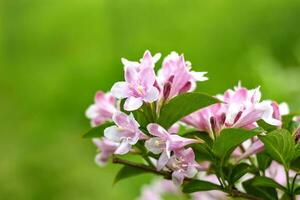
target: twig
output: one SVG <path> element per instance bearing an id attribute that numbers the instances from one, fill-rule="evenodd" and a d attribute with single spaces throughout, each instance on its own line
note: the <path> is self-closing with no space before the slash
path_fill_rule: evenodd
<path id="1" fill-rule="evenodd" d="M 158 171 L 154 168 L 150 167 L 146 165 L 133 162 L 116 157 L 113 157 L 113 163 L 126 165 L 129 166 L 136 168 L 138 168 L 148 172 L 163 176 L 166 179 L 171 179 L 171 174 L 169 172 L 163 171 Z"/>

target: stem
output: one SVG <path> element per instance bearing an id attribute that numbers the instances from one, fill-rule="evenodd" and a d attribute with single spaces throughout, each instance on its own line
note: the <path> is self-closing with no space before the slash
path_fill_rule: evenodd
<path id="1" fill-rule="evenodd" d="M 287 188 L 290 194 L 292 192 L 290 187 L 289 174 L 289 170 L 285 169 L 285 172 L 287 184 Z"/>
<path id="2" fill-rule="evenodd" d="M 113 163 L 126 165 L 134 168 L 138 168 L 147 172 L 149 172 L 155 174 L 160 175 L 167 179 L 171 179 L 171 174 L 169 172 L 163 171 L 158 171 L 154 168 L 150 167 L 146 165 L 133 162 L 116 157 L 113 157 Z"/>
<path id="3" fill-rule="evenodd" d="M 300 175 L 298 172 L 294 177 L 292 183 L 291 191 L 294 196 L 294 189 L 296 180 L 298 175 Z"/>

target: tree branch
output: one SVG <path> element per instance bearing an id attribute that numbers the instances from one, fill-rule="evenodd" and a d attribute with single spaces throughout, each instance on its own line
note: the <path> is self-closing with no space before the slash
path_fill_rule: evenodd
<path id="1" fill-rule="evenodd" d="M 119 158 L 114 156 L 113 159 L 113 163 L 126 165 L 129 166 L 136 168 L 138 168 L 151 173 L 163 176 L 166 179 L 171 179 L 171 173 L 164 171 L 157 171 L 156 169 L 146 165 L 137 163 L 130 161 Z"/>

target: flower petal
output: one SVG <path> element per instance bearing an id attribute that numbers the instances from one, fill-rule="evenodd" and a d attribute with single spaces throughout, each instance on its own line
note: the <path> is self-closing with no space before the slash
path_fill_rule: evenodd
<path id="1" fill-rule="evenodd" d="M 128 98 L 127 98 L 124 105 L 124 109 L 128 111 L 133 111 L 138 109 L 142 106 L 143 102 L 140 98 L 130 97 Z"/>
<path id="2" fill-rule="evenodd" d="M 120 142 L 122 138 L 123 134 L 122 135 L 122 130 L 116 126 L 112 126 L 107 128 L 104 130 L 104 135 L 106 138 L 111 140 L 115 142 Z"/>
<path id="3" fill-rule="evenodd" d="M 166 151 L 164 151 L 160 156 L 158 161 L 157 164 L 157 171 L 159 171 L 163 169 L 165 167 L 169 160 L 169 157 Z"/>
<path id="4" fill-rule="evenodd" d="M 129 141 L 126 140 L 122 141 L 120 145 L 116 150 L 114 153 L 116 154 L 123 155 L 129 152 L 131 148 L 131 145 L 127 142 Z"/>
<path id="5" fill-rule="evenodd" d="M 184 175 L 181 171 L 177 170 L 179 171 L 174 171 L 172 174 L 172 180 L 174 184 L 174 185 L 179 186 L 183 183 L 184 177 Z"/>
<path id="6" fill-rule="evenodd" d="M 161 141 L 161 139 L 157 137 L 152 137 L 154 138 L 151 138 L 145 142 L 145 146 L 147 149 L 148 150 L 155 154 L 159 154 L 162 153 L 162 148 L 158 145 Z"/>
<path id="7" fill-rule="evenodd" d="M 135 67 L 130 66 L 126 66 L 125 69 L 125 78 L 126 82 L 131 83 L 135 83 L 138 79 L 138 75 L 137 68 Z"/>
<path id="8" fill-rule="evenodd" d="M 153 86 L 152 86 L 147 90 L 146 97 L 145 95 L 144 99 L 146 102 L 150 102 L 150 103 L 155 101 L 157 100 L 159 96 L 159 92 L 157 88 Z"/>
<path id="9" fill-rule="evenodd" d="M 127 83 L 125 82 L 116 82 L 111 89 L 111 92 L 113 96 L 119 99 L 121 99 L 125 98 L 129 96 L 129 88 Z"/>
<path id="10" fill-rule="evenodd" d="M 147 129 L 151 135 L 161 138 L 162 138 L 166 139 L 169 135 L 169 134 L 164 128 L 159 125 L 154 123 L 150 123 L 147 127 Z"/>

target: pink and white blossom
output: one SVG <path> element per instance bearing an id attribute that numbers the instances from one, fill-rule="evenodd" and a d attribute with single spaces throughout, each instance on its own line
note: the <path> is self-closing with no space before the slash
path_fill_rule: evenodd
<path id="1" fill-rule="evenodd" d="M 126 99 L 124 106 L 124 110 L 131 111 L 136 110 L 142 106 L 143 102 L 151 103 L 157 100 L 159 96 L 159 90 L 154 86 L 156 79 L 155 71 L 154 70 L 154 65 L 158 58 L 158 56 L 152 57 L 149 51 L 146 51 L 143 58 L 140 63 L 135 62 L 131 62 L 124 59 L 122 61 L 124 65 L 125 77 L 125 81 L 115 83 L 112 88 L 111 91 L 114 96 L 119 99 Z"/>
<path id="2" fill-rule="evenodd" d="M 256 122 L 262 119 L 267 123 L 276 126 L 281 126 L 281 121 L 273 117 L 273 109 L 272 102 L 268 101 L 261 101 L 261 93 L 259 87 L 254 89 L 249 90 L 239 85 L 233 90 L 230 89 L 226 91 L 224 95 L 219 97 L 224 101 L 227 108 L 226 117 L 225 123 L 226 127 L 239 128 L 253 128 L 257 127 Z"/>
<path id="3" fill-rule="evenodd" d="M 171 152 L 180 149 L 189 144 L 196 143 L 197 141 L 193 139 L 187 139 L 175 134 L 171 134 L 162 127 L 160 125 L 152 123 L 147 126 L 147 128 L 150 134 L 154 136 L 145 142 L 145 147 L 150 151 L 155 154 L 161 154 L 157 163 L 157 170 L 159 171 L 166 165 L 169 160 L 171 156 Z"/>
<path id="4" fill-rule="evenodd" d="M 119 144 L 119 143 L 112 141 L 106 138 L 98 139 L 100 138 L 95 138 L 94 137 L 93 142 L 97 147 L 100 152 L 96 155 L 95 160 L 97 164 L 101 166 L 106 164 L 108 161 L 111 155 L 114 154 L 115 150 L 118 148 Z"/>
<path id="5" fill-rule="evenodd" d="M 114 153 L 115 154 L 125 154 L 129 152 L 131 148 L 131 146 L 137 143 L 139 139 L 144 139 L 145 135 L 139 130 L 139 125 L 137 121 L 134 118 L 132 114 L 128 115 L 122 112 L 116 112 L 113 116 L 113 121 L 114 121 L 116 125 L 109 127 L 104 130 L 104 136 L 108 139 L 119 144 Z"/>
<path id="6" fill-rule="evenodd" d="M 198 172 L 198 169 L 199 165 L 195 160 L 195 155 L 191 147 L 187 149 L 183 149 L 175 151 L 174 154 L 169 160 L 167 164 L 168 168 L 169 168 L 173 171 L 172 174 L 172 180 L 174 184 L 178 186 L 182 184 L 184 180 L 185 177 L 189 178 L 193 178 Z"/>
<path id="7" fill-rule="evenodd" d="M 211 134 L 214 133 L 219 133 L 224 126 L 226 116 L 226 112 L 224 104 L 218 103 L 199 110 L 199 111 L 195 112 L 184 118 L 183 119 L 182 121 L 188 125 L 194 127 L 198 130 L 207 132 Z"/>
<path id="8" fill-rule="evenodd" d="M 161 94 L 162 98 L 166 99 L 170 99 L 179 94 L 194 90 L 196 86 L 196 81 L 205 81 L 209 79 L 205 76 L 206 72 L 199 72 L 191 71 L 191 62 L 186 62 L 183 55 L 179 55 L 175 52 L 171 52 L 164 60 L 161 68 L 158 73 L 158 81 L 160 85 L 161 89 Z"/>
<path id="9" fill-rule="evenodd" d="M 86 111 L 86 115 L 91 121 L 91 125 L 94 127 L 99 125 L 105 122 L 105 121 L 109 121 L 112 120 L 113 113 L 117 111 L 115 98 L 110 94 L 112 93 L 105 93 L 101 91 L 98 91 L 95 96 L 95 100 L 94 98 L 95 103 L 89 106 L 89 107 Z"/>

